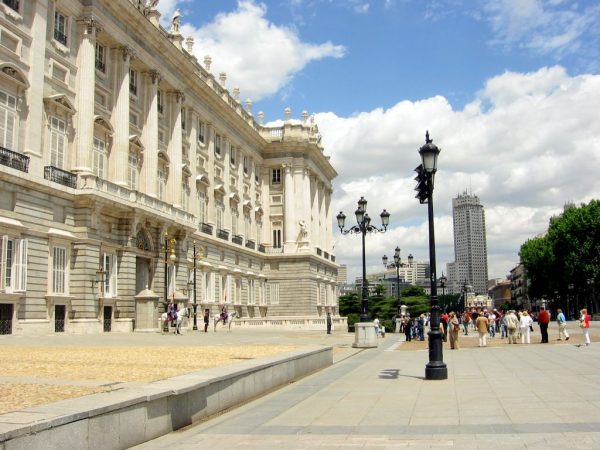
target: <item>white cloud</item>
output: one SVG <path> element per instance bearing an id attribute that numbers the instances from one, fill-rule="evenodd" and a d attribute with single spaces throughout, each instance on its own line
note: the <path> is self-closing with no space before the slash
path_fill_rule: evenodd
<path id="1" fill-rule="evenodd" d="M 597 25 L 600 14 L 600 5 L 585 7 L 573 2 L 532 0 L 501 0 L 494 2 L 485 2 L 484 10 L 488 13 L 487 17 L 495 34 L 494 42 L 508 46 L 521 46 L 542 54 L 554 54 L 559 57 L 576 51 L 583 45 L 588 45 L 590 33 Z"/>
<path id="2" fill-rule="evenodd" d="M 529 73 L 506 72 L 489 80 L 473 102 L 456 112 L 443 97 L 434 97 L 415 102 L 401 102 L 386 110 L 378 109 L 348 117 L 339 117 L 332 113 L 320 113 L 316 118 L 326 151 L 332 158 L 332 163 L 340 175 L 335 181 L 334 215 L 342 209 L 351 223 L 357 200 L 364 195 L 369 201 L 368 210 L 375 222 L 379 222 L 378 214 L 385 207 L 391 214 L 391 230 L 385 235 L 367 236 L 367 257 L 370 265 L 376 266 L 384 253 L 390 254 L 397 244 L 402 248 L 404 257 L 411 252 L 417 259 L 428 260 L 427 225 L 427 208 L 414 198 L 414 168 L 420 163 L 418 149 L 424 142 L 425 130 L 429 129 L 435 144 L 441 147 L 435 194 L 436 232 L 438 273 L 454 258 L 451 199 L 464 190 L 470 190 L 479 197 L 486 210 L 489 277 L 503 277 L 517 261 L 520 244 L 546 230 L 550 216 L 560 212 L 564 204 L 571 201 L 578 203 L 600 197 L 600 180 L 596 172 L 600 164 L 600 123 L 597 119 L 597 106 L 600 102 L 600 76 L 589 75 L 571 76 L 560 66 Z M 336 256 L 341 263 L 348 263 L 350 275 L 355 276 L 361 271 L 359 237 L 337 236 Z"/>
<path id="3" fill-rule="evenodd" d="M 211 71 L 216 74 L 224 71 L 227 75 L 227 88 L 239 87 L 243 98 L 250 98 L 255 101 L 280 91 L 284 87 L 309 63 L 326 58 L 340 58 L 344 56 L 345 47 L 328 42 L 315 44 L 303 42 L 293 29 L 273 24 L 266 19 L 267 7 L 263 4 L 248 0 L 239 0 L 235 11 L 219 14 L 209 23 L 197 28 L 186 21 L 185 13 L 182 17 L 183 25 L 181 29 L 184 36 L 192 36 L 195 42 L 194 47 L 195 56 L 202 62 L 206 54 L 212 57 Z M 165 11 L 172 11 L 178 2 L 171 1 L 164 5 Z"/>

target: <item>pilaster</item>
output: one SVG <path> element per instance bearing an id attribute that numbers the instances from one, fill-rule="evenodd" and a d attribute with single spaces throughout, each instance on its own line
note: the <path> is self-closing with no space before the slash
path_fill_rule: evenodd
<path id="1" fill-rule="evenodd" d="M 109 165 L 112 179 L 115 183 L 124 186 L 128 184 L 127 174 L 129 151 L 129 107 L 130 103 L 129 96 L 130 61 L 132 54 L 131 50 L 126 47 L 121 47 L 117 51 L 113 52 L 115 61 L 115 77 L 114 92 L 115 98 L 114 107 L 112 115 L 112 122 L 114 130 L 111 156 Z"/>
<path id="2" fill-rule="evenodd" d="M 157 189 L 156 176 L 158 169 L 158 98 L 157 94 L 160 81 L 160 74 L 156 71 L 151 71 L 145 74 L 147 80 L 146 87 L 146 103 L 147 107 L 146 116 L 146 122 L 143 131 L 143 142 L 145 143 L 143 175 L 146 184 L 145 189 L 146 194 L 152 197 L 157 197 Z"/>
<path id="3" fill-rule="evenodd" d="M 170 129 L 171 133 L 169 141 L 168 150 L 169 157 L 171 162 L 169 172 L 170 170 L 167 187 L 167 199 L 177 208 L 181 207 L 182 164 L 182 138 L 181 115 L 181 110 L 184 99 L 184 94 L 180 91 L 175 91 L 168 94 L 169 101 L 171 125 Z"/>

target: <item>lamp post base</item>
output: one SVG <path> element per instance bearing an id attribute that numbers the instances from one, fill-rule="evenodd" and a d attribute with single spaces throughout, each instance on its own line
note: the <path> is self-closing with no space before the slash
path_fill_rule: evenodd
<path id="1" fill-rule="evenodd" d="M 429 362 L 426 364 L 425 375 L 426 380 L 444 380 L 448 378 L 447 367 L 443 360 L 442 333 L 438 330 L 428 332 L 429 344 Z"/>
<path id="2" fill-rule="evenodd" d="M 374 348 L 378 347 L 377 337 L 374 326 L 373 322 L 359 322 L 355 324 L 355 340 L 352 346 L 354 348 Z"/>
<path id="3" fill-rule="evenodd" d="M 431 362 L 426 365 L 425 374 L 425 378 L 428 380 L 446 380 L 448 377 L 448 373 L 446 364 L 442 362 Z"/>

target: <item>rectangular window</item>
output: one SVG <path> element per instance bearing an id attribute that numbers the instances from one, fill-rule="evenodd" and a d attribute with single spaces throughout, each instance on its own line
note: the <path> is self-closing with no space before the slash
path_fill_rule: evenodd
<path id="1" fill-rule="evenodd" d="M 103 73 L 107 72 L 106 71 L 106 47 L 98 43 L 96 43 L 95 50 L 95 65 L 96 69 Z"/>
<path id="2" fill-rule="evenodd" d="M 0 289 L 7 293 L 14 292 L 22 292 L 26 290 L 27 286 L 27 265 L 28 243 L 27 239 L 16 239 L 5 235 L 1 237 L 0 246 Z"/>
<path id="3" fill-rule="evenodd" d="M 50 124 L 50 165 L 60 169 L 64 168 L 65 163 L 64 159 L 65 155 L 67 139 L 66 132 L 66 122 L 55 117 L 51 117 Z"/>
<path id="4" fill-rule="evenodd" d="M 274 229 L 273 232 L 273 248 L 281 248 L 282 246 L 282 242 L 281 229 Z"/>
<path id="5" fill-rule="evenodd" d="M 221 155 L 221 136 L 217 134 L 215 136 L 215 142 L 214 146 L 215 150 L 215 154 L 219 156 Z"/>
<path id="6" fill-rule="evenodd" d="M 52 273 L 52 293 L 57 294 L 66 294 L 66 285 L 67 263 L 67 247 L 57 246 L 53 248 Z"/>
<path id="7" fill-rule="evenodd" d="M 164 92 L 160 90 L 158 90 L 157 93 L 157 106 L 158 112 L 159 114 L 163 114 L 164 110 Z"/>
<path id="8" fill-rule="evenodd" d="M 137 96 L 138 92 L 138 74 L 136 70 L 130 69 L 129 86 L 129 90 L 131 95 Z"/>
<path id="9" fill-rule="evenodd" d="M 236 153 L 237 151 L 235 147 L 231 145 L 230 150 L 230 161 L 231 165 L 235 165 L 236 159 Z"/>
<path id="10" fill-rule="evenodd" d="M 54 18 L 54 39 L 63 45 L 67 47 L 67 19 L 64 15 L 57 11 L 55 11 Z"/>
<path id="11" fill-rule="evenodd" d="M 15 150 L 15 137 L 17 134 L 15 129 L 17 124 L 16 117 L 16 97 L 10 95 L 0 90 L 0 146 L 11 150 Z"/>
<path id="12" fill-rule="evenodd" d="M 138 158 L 137 154 L 130 152 L 128 159 L 128 185 L 129 189 L 133 190 L 137 190 L 138 184 Z"/>
<path id="13" fill-rule="evenodd" d="M 223 229 L 224 206 L 224 204 L 220 202 L 216 202 L 216 226 L 217 230 L 219 230 Z"/>
<path id="14" fill-rule="evenodd" d="M 110 298 L 116 297 L 118 293 L 117 288 L 118 269 L 117 266 L 117 256 L 114 254 L 105 253 L 103 256 L 104 282 L 104 296 Z"/>
<path id="15" fill-rule="evenodd" d="M 201 191 L 202 192 L 198 192 L 199 215 L 199 221 L 202 223 L 206 223 L 206 219 L 207 201 L 206 193 Z"/>
<path id="16" fill-rule="evenodd" d="M 189 209 L 189 202 L 190 188 L 187 180 L 182 181 L 181 202 L 181 206 L 184 211 L 188 211 Z"/>
<path id="17" fill-rule="evenodd" d="M 249 165 L 249 160 L 248 156 L 244 156 L 243 159 L 243 168 L 244 174 L 248 175 Z"/>
<path id="18" fill-rule="evenodd" d="M 100 178 L 104 178 L 104 172 L 106 164 L 106 145 L 105 141 L 98 138 L 94 136 L 93 149 L 93 154 L 92 169 L 95 175 Z"/>
<path id="19" fill-rule="evenodd" d="M 3 3 L 10 7 L 12 9 L 17 12 L 19 12 L 19 0 L 3 0 Z"/>
<path id="20" fill-rule="evenodd" d="M 160 166 L 158 170 L 157 177 L 157 191 L 158 199 L 160 200 L 164 200 L 164 197 L 166 189 L 166 173 L 165 168 L 164 166 Z"/>
<path id="21" fill-rule="evenodd" d="M 198 123 L 198 130 L 197 128 L 198 136 L 198 141 L 203 144 L 205 144 L 205 141 L 206 127 L 205 123 L 199 120 Z"/>
<path id="22" fill-rule="evenodd" d="M 182 130 L 185 130 L 186 128 L 186 110 L 185 108 L 181 108 L 181 126 Z"/>
<path id="23" fill-rule="evenodd" d="M 279 283 L 270 283 L 268 284 L 269 288 L 269 300 L 271 305 L 278 305 L 279 303 Z"/>
<path id="24" fill-rule="evenodd" d="M 272 169 L 272 184 L 280 184 L 281 182 L 281 169 L 279 168 L 275 168 L 277 169 Z"/>

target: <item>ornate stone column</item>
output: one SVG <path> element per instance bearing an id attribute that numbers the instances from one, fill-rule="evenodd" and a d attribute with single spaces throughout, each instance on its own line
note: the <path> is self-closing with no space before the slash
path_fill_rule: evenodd
<path id="1" fill-rule="evenodd" d="M 145 147 L 143 162 L 144 161 L 143 171 L 145 183 L 145 193 L 152 197 L 157 197 L 157 183 L 156 176 L 158 169 L 158 88 L 160 81 L 160 74 L 156 71 L 150 71 L 144 75 L 148 81 L 146 84 L 146 102 L 147 108 L 145 125 L 143 131 L 143 140 Z"/>
<path id="2" fill-rule="evenodd" d="M 331 253 L 332 249 L 332 235 L 331 222 L 332 218 L 331 209 L 331 197 L 332 191 L 329 187 L 325 187 L 325 222 L 323 231 L 325 238 L 324 249 Z"/>
<path id="3" fill-rule="evenodd" d="M 79 42 L 79 49 L 77 55 L 77 85 L 76 154 L 74 172 L 91 172 L 91 154 L 93 145 L 95 90 L 95 56 L 96 36 L 99 31 L 98 23 L 92 18 L 86 17 L 78 21 L 80 31 Z"/>
<path id="4" fill-rule="evenodd" d="M 171 162 L 169 170 L 169 175 L 167 187 L 167 201 L 171 202 L 177 208 L 181 208 L 182 170 L 182 138 L 181 115 L 181 110 L 184 99 L 184 94 L 180 91 L 176 91 L 168 94 L 169 100 L 171 124 L 170 130 L 171 134 L 168 146 L 168 154 Z"/>
<path id="5" fill-rule="evenodd" d="M 112 116 L 112 123 L 114 131 L 112 147 L 109 166 L 111 178 L 116 184 L 127 186 L 128 182 L 127 175 L 129 151 L 129 82 L 130 60 L 132 56 L 131 48 L 126 47 L 122 47 L 115 51 L 115 71 L 114 92 L 115 98 Z"/>
<path id="6" fill-rule="evenodd" d="M 311 195 L 311 208 L 312 224 L 311 228 L 312 234 L 311 243 L 313 247 L 318 246 L 320 241 L 319 226 L 319 220 L 318 197 L 318 179 L 316 175 L 315 175 L 310 178 L 311 185 L 310 189 Z"/>
<path id="7" fill-rule="evenodd" d="M 284 180 L 284 233 L 285 251 L 287 252 L 295 249 L 295 237 L 296 239 L 295 230 L 296 230 L 295 223 L 296 218 L 294 200 L 294 188 L 293 167 L 288 164 L 283 167 L 285 173 Z"/>

